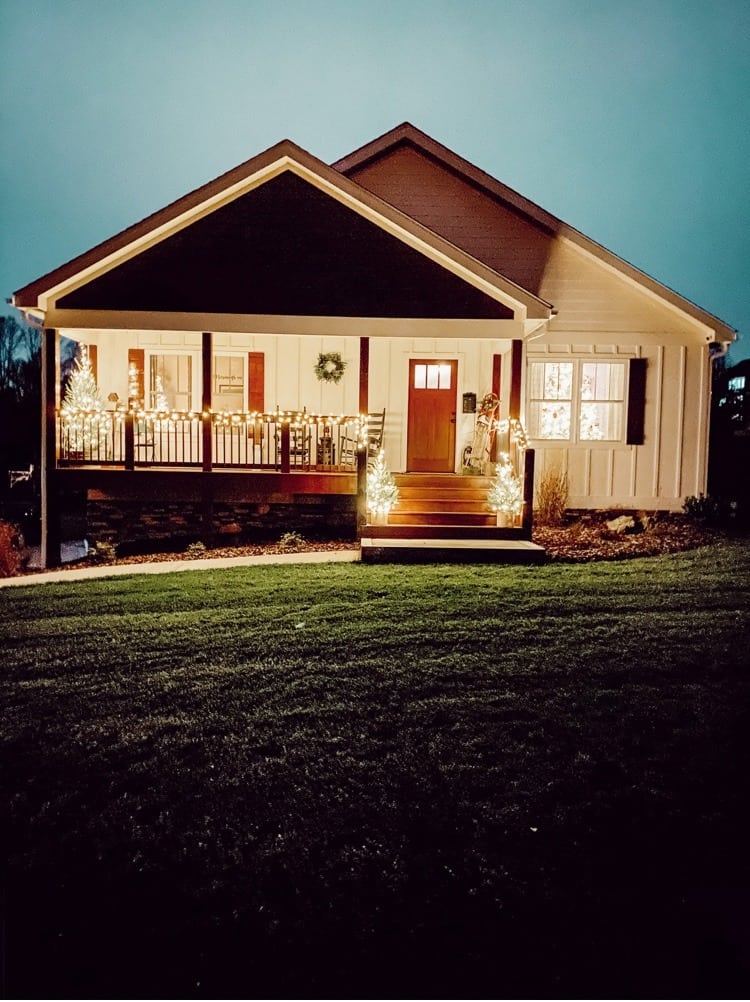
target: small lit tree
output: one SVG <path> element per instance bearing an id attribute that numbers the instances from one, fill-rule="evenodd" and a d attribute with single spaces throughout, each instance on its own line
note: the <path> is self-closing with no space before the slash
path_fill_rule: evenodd
<path id="1" fill-rule="evenodd" d="M 387 515 L 397 502 L 399 493 L 398 488 L 386 464 L 384 452 L 381 448 L 375 462 L 369 470 L 367 476 L 367 509 L 375 515 Z"/>
<path id="2" fill-rule="evenodd" d="M 68 447 L 72 452 L 89 453 L 97 446 L 100 453 L 106 445 L 107 433 L 104 403 L 92 367 L 87 345 L 80 344 L 77 351 L 73 369 L 66 390 L 61 409 L 68 433 Z"/>
<path id="3" fill-rule="evenodd" d="M 519 478 L 515 475 L 508 454 L 502 454 L 496 468 L 496 475 L 488 494 L 488 502 L 491 508 L 497 512 L 514 518 L 521 514 L 523 507 L 523 488 Z"/>

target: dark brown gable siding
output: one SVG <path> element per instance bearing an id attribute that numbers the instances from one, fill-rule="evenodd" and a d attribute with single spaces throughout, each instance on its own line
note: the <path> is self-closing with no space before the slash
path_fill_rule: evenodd
<path id="1" fill-rule="evenodd" d="M 57 304 L 60 308 L 285 315 L 509 319 L 513 312 L 292 173 L 287 171 L 62 298 Z"/>
<path id="2" fill-rule="evenodd" d="M 553 236 L 550 231 L 455 173 L 408 143 L 404 143 L 385 155 L 351 171 L 348 175 L 358 183 L 524 288 L 538 295 Z"/>

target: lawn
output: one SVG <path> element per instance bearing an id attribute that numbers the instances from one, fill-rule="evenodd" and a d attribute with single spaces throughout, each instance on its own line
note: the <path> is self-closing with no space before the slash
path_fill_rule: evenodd
<path id="1" fill-rule="evenodd" d="M 738 542 L 688 552 L 620 562 L 536 567 L 311 565 L 135 576 L 0 590 L 3 705 L 3 785 L 8 818 L 6 994 L 26 998 L 513 998 L 745 997 L 750 973 L 748 807 L 750 760 L 750 551 Z"/>

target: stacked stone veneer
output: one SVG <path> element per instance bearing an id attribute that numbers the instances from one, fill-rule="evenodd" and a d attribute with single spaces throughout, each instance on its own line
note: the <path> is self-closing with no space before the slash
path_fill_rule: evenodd
<path id="1" fill-rule="evenodd" d="M 351 496 L 307 495 L 286 503 L 214 502 L 209 530 L 204 524 L 203 510 L 200 501 L 122 500 L 89 499 L 87 503 L 87 531 L 89 539 L 95 542 L 107 541 L 124 548 L 136 546 L 147 548 L 148 544 L 181 543 L 200 540 L 209 545 L 277 540 L 285 532 L 295 531 L 308 539 L 354 539 L 356 535 L 356 498 Z"/>

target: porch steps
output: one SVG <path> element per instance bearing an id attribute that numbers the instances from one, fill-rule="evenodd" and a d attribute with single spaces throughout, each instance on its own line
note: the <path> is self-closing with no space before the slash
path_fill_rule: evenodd
<path id="1" fill-rule="evenodd" d="M 390 513 L 387 525 L 367 525 L 363 527 L 361 537 L 361 560 L 366 563 L 387 562 L 417 563 L 448 562 L 542 563 L 546 555 L 543 548 L 524 538 L 522 529 L 497 527 L 495 513 L 487 506 L 487 493 L 491 482 L 489 478 L 448 474 L 393 474 L 399 490 L 399 502 Z"/>
<path id="2" fill-rule="evenodd" d="M 450 474 L 395 474 L 394 479 L 399 489 L 399 501 L 390 514 L 389 521 L 392 525 L 411 525 L 494 526 L 496 522 L 495 514 L 488 507 L 486 498 L 490 483 L 488 478 L 475 476 L 467 477 Z"/>

